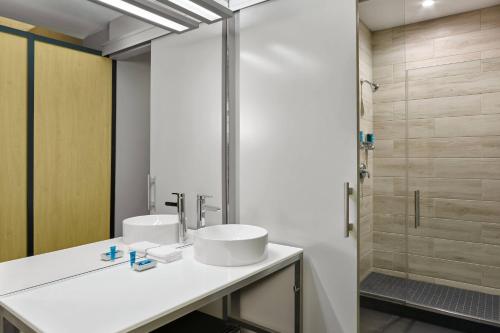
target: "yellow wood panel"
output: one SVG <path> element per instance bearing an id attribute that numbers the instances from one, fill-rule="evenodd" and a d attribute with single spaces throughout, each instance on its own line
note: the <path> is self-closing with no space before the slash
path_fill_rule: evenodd
<path id="1" fill-rule="evenodd" d="M 15 29 L 24 31 L 28 31 L 34 28 L 36 26 L 27 23 L 0 16 L 0 25 L 6 26 Z"/>
<path id="2" fill-rule="evenodd" d="M 47 252 L 97 241 L 109 238 L 112 116 L 112 63 L 110 59 L 39 42 L 35 43 L 35 122 L 34 183 L 34 249 L 36 254 Z"/>
<path id="3" fill-rule="evenodd" d="M 82 45 L 82 40 L 65 34 L 52 31 L 43 27 L 36 26 L 28 31 L 30 32 L 37 35 L 46 37 L 78 45 Z"/>
<path id="4" fill-rule="evenodd" d="M 4 33 L 0 33 L 0 154 L 1 158 L 0 167 L 0 262 L 26 256 L 27 240 L 27 124 L 27 39 Z"/>

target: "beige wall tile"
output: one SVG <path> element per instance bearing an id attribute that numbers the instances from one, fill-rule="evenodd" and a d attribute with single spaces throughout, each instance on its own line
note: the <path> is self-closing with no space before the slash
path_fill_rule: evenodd
<path id="1" fill-rule="evenodd" d="M 500 57 L 500 49 L 495 49 L 491 50 L 486 50 L 481 52 L 481 59 L 485 59 L 494 58 Z"/>
<path id="2" fill-rule="evenodd" d="M 388 84 L 393 83 L 393 65 L 388 65 L 384 66 L 378 66 L 373 68 L 373 80 L 379 84 Z"/>
<path id="3" fill-rule="evenodd" d="M 373 65 L 376 67 L 380 66 L 391 65 L 405 62 L 405 48 L 403 44 L 396 45 L 391 43 L 390 45 L 382 44 L 383 45 L 377 44 L 373 45 Z"/>
<path id="4" fill-rule="evenodd" d="M 450 16 L 433 20 L 407 25 L 405 30 L 407 40 L 412 41 L 450 36 L 480 30 L 481 28 L 481 15 L 480 11 L 474 11 L 456 15 Z"/>
<path id="5" fill-rule="evenodd" d="M 405 232 L 406 215 L 385 214 L 373 214 L 373 230 L 382 232 L 404 234 Z"/>
<path id="6" fill-rule="evenodd" d="M 416 119 L 412 120 L 408 120 L 407 124 L 408 128 L 408 138 L 422 138 L 433 137 L 435 134 L 435 122 L 439 119 Z"/>
<path id="7" fill-rule="evenodd" d="M 465 54 L 455 55 L 451 56 L 428 59 L 419 61 L 409 62 L 406 63 L 406 69 L 409 70 L 428 67 L 444 65 L 459 63 L 489 58 L 498 56 L 492 56 L 492 53 L 488 51 L 482 51 L 485 53 L 480 52 L 476 52 Z"/>
<path id="8" fill-rule="evenodd" d="M 374 267 L 372 271 L 391 276 L 394 276 L 403 278 L 407 278 L 407 273 L 404 271 L 397 271 L 393 270 L 385 269 Z"/>
<path id="9" fill-rule="evenodd" d="M 406 143 L 404 139 L 399 140 L 377 140 L 377 147 L 374 153 L 374 158 L 393 157 L 406 157 Z"/>
<path id="10" fill-rule="evenodd" d="M 372 254 L 371 252 L 366 255 L 361 257 L 360 260 L 360 280 L 362 280 L 371 272 L 372 264 Z"/>
<path id="11" fill-rule="evenodd" d="M 482 285 L 485 286 L 489 287 L 500 288 L 500 268 L 496 267 L 492 267 L 484 266 L 483 269 L 483 274 Z"/>
<path id="12" fill-rule="evenodd" d="M 493 158 L 489 159 L 458 158 L 457 158 L 440 158 L 432 160 L 433 167 L 432 172 L 432 176 L 437 177 L 446 178 L 479 179 L 483 178 L 490 179 L 500 179 L 500 159 Z M 414 159 L 410 159 L 410 164 L 411 166 Z"/>
<path id="13" fill-rule="evenodd" d="M 393 44 L 393 29 L 384 29 L 386 30 L 381 30 L 373 32 L 371 37 L 372 45 L 373 46 L 377 45 L 381 47 L 391 45 Z"/>
<path id="14" fill-rule="evenodd" d="M 408 236 L 408 253 L 424 256 L 434 256 L 434 242 L 433 238 L 413 236 Z"/>
<path id="15" fill-rule="evenodd" d="M 498 202 L 465 200 L 447 199 L 434 199 L 435 209 L 435 216 L 441 218 L 454 219 L 483 222 L 497 223 L 500 224 L 500 206 Z"/>
<path id="16" fill-rule="evenodd" d="M 482 182 L 478 179 L 464 179 L 442 178 L 408 178 L 409 188 L 409 194 L 419 189 L 421 193 L 421 197 L 432 198 L 468 199 L 475 200 L 482 200 Z"/>
<path id="17" fill-rule="evenodd" d="M 434 159 L 422 158 L 409 158 L 408 161 L 408 176 L 413 178 L 414 177 L 434 177 Z"/>
<path id="18" fill-rule="evenodd" d="M 393 234 L 373 231 L 373 247 L 374 251 L 400 252 L 406 251 L 406 236 L 399 234 Z"/>
<path id="19" fill-rule="evenodd" d="M 485 59 L 481 61 L 481 67 L 483 72 L 494 71 L 500 71 L 500 57 L 496 57 L 498 58 L 493 58 Z"/>
<path id="20" fill-rule="evenodd" d="M 444 97 L 468 95 L 485 93 L 500 92 L 500 82 L 498 72 L 482 72 L 484 73 L 474 74 L 459 75 L 442 78 L 435 78 L 427 80 L 411 81 L 408 82 L 408 98 L 412 100 L 417 99 Z"/>
<path id="21" fill-rule="evenodd" d="M 406 61 L 410 62 L 422 60 L 429 59 L 434 57 L 434 40 L 423 40 L 415 43 L 411 41 L 408 41 L 405 46 L 405 51 Z M 401 61 L 393 63 L 401 63 L 405 61 Z"/>
<path id="22" fill-rule="evenodd" d="M 500 201 L 500 180 L 493 180 L 487 179 L 489 180 L 482 180 L 482 200 L 495 201 Z"/>
<path id="23" fill-rule="evenodd" d="M 428 257 L 412 255 L 408 255 L 409 265 L 409 273 L 424 275 L 443 279 L 447 279 L 464 282 L 475 284 L 481 284 L 482 277 L 481 266 L 465 263 L 451 261 Z"/>
<path id="24" fill-rule="evenodd" d="M 382 103 L 374 104 L 374 121 L 383 121 L 402 120 L 406 119 L 406 101 L 399 101 L 401 102 L 396 102 Z"/>
<path id="25" fill-rule="evenodd" d="M 374 121 L 374 130 L 377 138 L 382 140 L 387 139 L 406 138 L 406 121 L 400 120 L 395 121 Z"/>
<path id="26" fill-rule="evenodd" d="M 441 57 L 459 54 L 463 54 L 494 49 L 500 49 L 500 31 L 499 27 L 494 29 L 485 30 L 455 35 L 453 36 L 435 39 L 435 57 Z"/>
<path id="27" fill-rule="evenodd" d="M 481 25 L 482 29 L 491 29 L 496 27 L 500 27 L 500 6 L 496 6 L 494 7 L 486 8 L 481 11 Z"/>
<path id="28" fill-rule="evenodd" d="M 490 136 L 500 136 L 500 114 L 498 115 L 491 115 L 471 116 L 457 117 L 439 118 L 435 119 L 435 137 L 462 137 L 467 136 L 471 137 Z"/>
<path id="29" fill-rule="evenodd" d="M 408 70 L 408 80 L 427 80 L 431 78 L 445 77 L 450 76 L 465 74 L 480 73 L 482 68 L 484 72 L 488 70 L 493 70 L 498 65 L 493 61 L 497 58 L 492 59 L 469 61 L 435 66 L 429 67 L 425 67 L 416 69 Z"/>
<path id="30" fill-rule="evenodd" d="M 484 114 L 500 114 L 500 93 L 491 93 L 489 94 L 485 94 L 481 95 L 481 112 Z"/>
<path id="31" fill-rule="evenodd" d="M 408 101 L 408 119 L 428 118 L 451 117 L 473 115 L 481 115 L 481 95 L 467 95 L 465 96 L 461 96 L 437 98 L 414 100 Z"/>
<path id="32" fill-rule="evenodd" d="M 483 242 L 482 237 L 482 225 L 476 222 L 468 221 L 445 219 L 422 217 L 419 228 L 414 228 L 414 224 L 413 220 L 408 220 L 408 234 L 413 235 L 444 239 L 457 240 L 473 242 Z M 491 230 L 486 230 L 485 233 L 487 233 Z"/>
<path id="33" fill-rule="evenodd" d="M 393 263 L 393 253 L 391 252 L 377 251 L 373 251 L 373 266 L 379 268 L 388 269 L 392 270 L 394 266 Z"/>
<path id="34" fill-rule="evenodd" d="M 406 197 L 388 196 L 384 196 L 374 195 L 373 198 L 373 210 L 374 214 L 388 214 L 403 215 L 406 213 L 405 208 L 406 201 Z"/>
<path id="35" fill-rule="evenodd" d="M 379 177 L 389 176 L 396 177 L 406 177 L 407 160 L 403 158 L 373 158 L 374 168 L 374 176 Z"/>
<path id="36" fill-rule="evenodd" d="M 486 223 L 481 223 L 481 242 L 485 243 L 492 244 L 500 245 L 500 225 L 498 224 Z"/>
<path id="37" fill-rule="evenodd" d="M 500 137 L 496 136 L 497 137 L 482 137 L 481 140 L 481 150 L 484 158 L 485 157 L 500 157 Z"/>
<path id="38" fill-rule="evenodd" d="M 434 255 L 435 257 L 449 260 L 479 264 L 491 266 L 500 266 L 500 246 L 491 245 L 487 245 L 479 243 L 475 243 L 459 241 L 439 239 L 434 239 Z"/>
<path id="39" fill-rule="evenodd" d="M 468 137 L 463 138 L 459 137 L 454 138 L 435 138 L 413 139 L 408 139 L 408 156 L 411 157 L 483 157 L 482 144 L 482 138 Z M 405 140 L 398 140 L 394 141 L 386 140 L 393 143 L 394 146 Z M 380 150 L 383 150 L 379 147 Z"/>
<path id="40" fill-rule="evenodd" d="M 407 191 L 406 177 L 374 177 L 374 187 L 376 187 L 375 195 L 403 196 L 406 195 Z"/>
<path id="41" fill-rule="evenodd" d="M 400 101 L 404 101 L 406 97 L 406 86 L 404 82 L 388 84 L 381 84 L 379 90 L 374 95 L 374 103 L 378 104 L 379 103 L 395 102 Z"/>

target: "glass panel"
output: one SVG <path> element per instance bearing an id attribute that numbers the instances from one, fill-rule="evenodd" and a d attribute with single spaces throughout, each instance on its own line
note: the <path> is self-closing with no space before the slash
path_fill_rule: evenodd
<path id="1" fill-rule="evenodd" d="M 407 58 L 406 62 L 408 131 L 408 246 L 409 284 L 407 303 L 431 308 L 435 311 L 449 312 L 462 317 L 500 324 L 500 201 L 500 74 L 498 46 L 488 41 L 500 39 L 500 34 L 491 22 L 499 6 L 456 14 L 454 0 L 442 0 L 433 5 L 431 1 L 412 3 L 412 7 L 408 4 L 405 18 Z M 443 16 L 435 17 L 433 8 L 438 6 Z"/>
<path id="2" fill-rule="evenodd" d="M 476 317 L 482 320 L 499 322 L 499 311 L 494 309 L 500 302 L 500 281 L 500 224 L 500 130 L 500 72 L 491 69 L 491 59 L 480 59 L 478 54 L 476 60 L 462 61 L 469 57 L 460 54 L 453 58 L 443 58 L 433 62 L 433 66 L 422 66 L 408 70 L 409 150 L 409 191 L 412 196 L 416 190 L 420 193 L 420 223 L 415 218 L 413 197 L 409 206 L 409 271 L 414 280 L 431 282 L 435 289 L 432 295 L 409 295 L 409 301 L 420 305 L 436 307 L 441 310 L 456 312 L 461 315 Z M 450 296 L 446 299 L 436 301 L 443 292 Z M 471 305 L 464 306 L 467 298 L 476 299 Z"/>
<path id="3" fill-rule="evenodd" d="M 407 160 L 406 85 L 405 74 L 406 60 L 405 31 L 401 27 L 404 22 L 404 0 L 391 2 L 377 1 L 361 2 L 360 7 L 359 48 L 360 97 L 360 128 L 364 142 L 369 141 L 366 134 L 375 134 L 374 144 L 361 144 L 360 154 L 361 170 L 361 239 L 360 264 L 361 293 L 368 296 L 388 298 L 394 301 L 404 302 L 406 298 L 407 264 Z M 373 13 L 389 13 L 384 18 Z M 370 175 L 362 172 L 365 166 Z"/>

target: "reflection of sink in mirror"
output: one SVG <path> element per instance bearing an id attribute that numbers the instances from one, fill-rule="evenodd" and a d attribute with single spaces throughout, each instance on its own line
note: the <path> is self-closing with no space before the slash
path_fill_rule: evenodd
<path id="1" fill-rule="evenodd" d="M 126 244 L 131 244 L 136 242 L 145 241 L 164 245 L 178 243 L 179 224 L 177 215 L 146 215 L 144 216 L 137 216 L 123 220 L 123 242 Z"/>
<path id="2" fill-rule="evenodd" d="M 207 227 L 197 230 L 194 237 L 194 249 L 195 259 L 206 264 L 220 266 L 241 266 L 253 264 L 264 260 L 267 256 L 268 233 L 266 229 L 256 226 L 236 224 L 226 224 Z"/>

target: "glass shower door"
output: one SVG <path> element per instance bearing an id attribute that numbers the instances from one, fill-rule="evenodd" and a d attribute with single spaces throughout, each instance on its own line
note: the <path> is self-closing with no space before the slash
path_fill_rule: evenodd
<path id="1" fill-rule="evenodd" d="M 461 50 L 448 41 L 447 48 L 442 48 L 442 39 L 434 39 L 434 55 L 447 56 L 424 61 L 417 61 L 407 68 L 408 152 L 409 173 L 408 238 L 408 264 L 410 281 L 408 293 L 408 302 L 415 305 L 428 307 L 483 321 L 500 323 L 500 218 L 500 73 L 499 58 L 487 58 L 488 52 L 463 55 Z"/>

